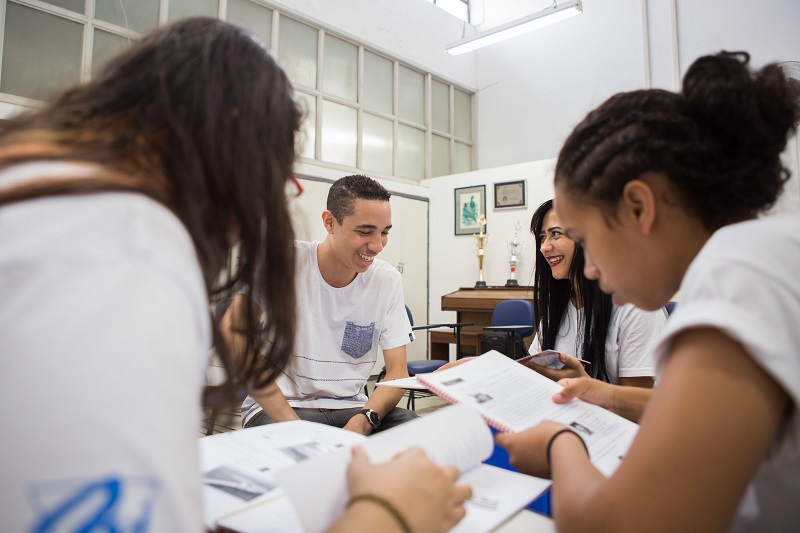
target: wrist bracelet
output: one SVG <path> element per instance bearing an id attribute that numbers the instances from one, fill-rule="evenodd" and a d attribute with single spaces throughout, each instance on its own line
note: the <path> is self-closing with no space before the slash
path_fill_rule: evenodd
<path id="1" fill-rule="evenodd" d="M 567 428 L 563 428 L 552 435 L 546 447 L 546 458 L 548 467 L 552 468 L 551 461 L 551 448 L 553 444 L 557 437 L 565 433 L 570 433 L 576 436 L 579 440 L 583 446 L 585 450 L 588 458 L 590 456 L 587 445 L 583 439 L 578 433 L 571 429 Z"/>
<path id="2" fill-rule="evenodd" d="M 350 498 L 345 507 L 348 508 L 358 501 L 368 501 L 377 504 L 389 513 L 397 522 L 404 533 L 412 533 L 412 530 L 407 519 L 399 509 L 395 505 L 385 498 L 373 493 L 361 493 Z"/>

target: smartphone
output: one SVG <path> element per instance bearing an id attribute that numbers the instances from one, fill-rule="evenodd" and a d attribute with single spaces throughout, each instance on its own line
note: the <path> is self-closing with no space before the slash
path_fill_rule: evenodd
<path id="1" fill-rule="evenodd" d="M 536 354 L 532 354 L 517 360 L 519 362 L 528 362 L 547 367 L 547 368 L 560 369 L 564 366 L 559 359 L 559 352 L 555 350 L 546 350 Z"/>
<path id="2" fill-rule="evenodd" d="M 559 358 L 559 352 L 555 350 L 545 350 L 545 351 L 527 356 L 517 360 L 519 362 L 529 362 L 552 369 L 560 369 L 564 367 L 564 365 Z M 578 358 L 585 366 L 591 364 L 591 362 Z"/>

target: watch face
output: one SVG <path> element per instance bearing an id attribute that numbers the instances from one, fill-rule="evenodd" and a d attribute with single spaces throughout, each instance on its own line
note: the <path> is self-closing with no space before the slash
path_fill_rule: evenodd
<path id="1" fill-rule="evenodd" d="M 365 413 L 371 425 L 376 428 L 380 425 L 380 418 L 378 414 L 374 411 L 370 410 Z"/>

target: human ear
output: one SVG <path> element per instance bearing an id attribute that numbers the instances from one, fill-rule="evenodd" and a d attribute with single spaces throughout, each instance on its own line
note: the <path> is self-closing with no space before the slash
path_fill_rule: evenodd
<path id="1" fill-rule="evenodd" d="M 623 211 L 623 215 L 634 221 L 643 235 L 647 236 L 652 232 L 656 216 L 656 204 L 654 191 L 648 182 L 640 179 L 634 179 L 624 185 L 620 206 Z"/>
<path id="2" fill-rule="evenodd" d="M 333 234 L 333 226 L 335 218 L 330 210 L 324 210 L 321 216 L 324 226 L 328 234 Z"/>

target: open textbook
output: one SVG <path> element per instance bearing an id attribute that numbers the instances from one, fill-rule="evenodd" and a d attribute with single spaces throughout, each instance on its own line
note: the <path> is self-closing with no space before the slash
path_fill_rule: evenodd
<path id="1" fill-rule="evenodd" d="M 414 446 L 420 447 L 438 464 L 453 464 L 463 473 L 459 482 L 470 484 L 474 497 L 466 504 L 467 514 L 453 532 L 490 532 L 550 487 L 550 481 L 482 464 L 493 452 L 493 438 L 485 422 L 475 410 L 467 406 L 448 406 L 426 416 L 374 435 L 368 438 L 342 429 L 304 421 L 294 421 L 246 429 L 199 439 L 203 483 L 204 519 L 210 529 L 221 527 L 242 532 L 317 532 L 326 530 L 341 514 L 348 497 L 346 470 L 350 460 L 350 448 L 357 443 L 364 448 L 373 462 L 387 461 L 400 452 Z"/>
<path id="2" fill-rule="evenodd" d="M 604 474 L 609 475 L 617 468 L 638 430 L 638 425 L 598 406 L 576 399 L 564 404 L 555 404 L 551 397 L 563 387 L 497 351 L 490 351 L 466 363 L 441 371 L 416 376 L 417 380 L 429 390 L 451 403 L 466 404 L 477 410 L 490 425 L 503 432 L 518 432 L 534 426 L 545 420 L 552 420 L 568 425 L 582 437 L 588 448 L 593 464 Z"/>

